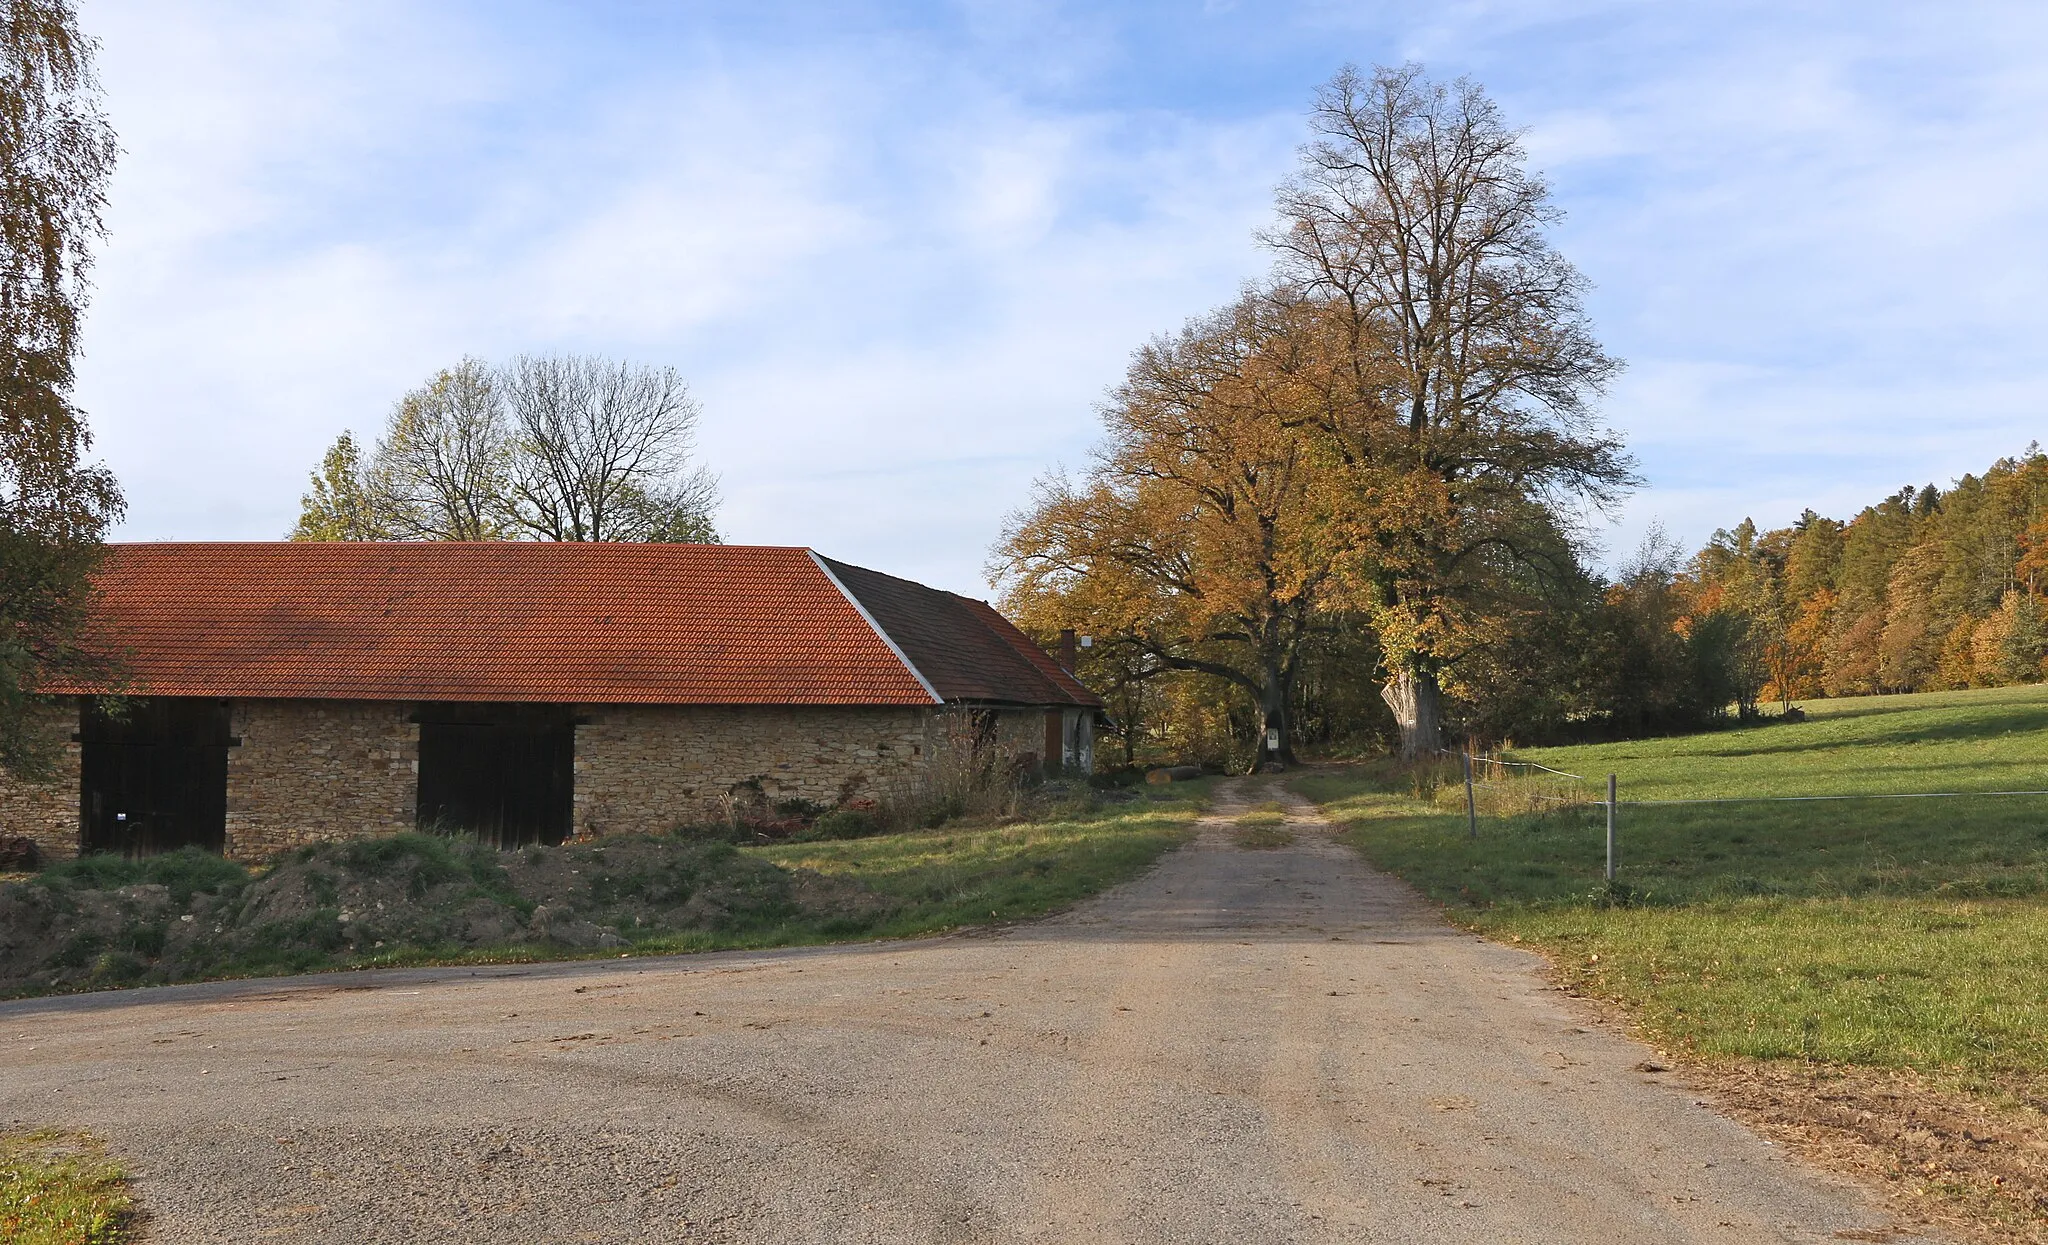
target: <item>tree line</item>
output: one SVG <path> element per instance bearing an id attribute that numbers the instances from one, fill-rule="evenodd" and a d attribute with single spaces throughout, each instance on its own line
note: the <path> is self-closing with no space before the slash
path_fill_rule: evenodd
<path id="1" fill-rule="evenodd" d="M 1719 531 L 1671 586 L 1694 610 L 1733 609 L 1746 623 L 1743 693 L 1751 700 L 1988 687 L 2038 682 L 2048 677 L 2048 623 L 2042 618 L 2048 586 L 2048 458 L 2036 444 L 2019 456 L 2000 459 L 1981 475 L 1965 475 L 1950 488 L 1908 487 L 1840 522 L 1809 510 L 1790 527 L 1762 532 L 1748 519 L 1731 531 Z"/>

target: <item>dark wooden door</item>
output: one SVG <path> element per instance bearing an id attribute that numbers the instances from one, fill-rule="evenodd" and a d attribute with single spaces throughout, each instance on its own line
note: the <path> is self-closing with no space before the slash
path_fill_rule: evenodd
<path id="1" fill-rule="evenodd" d="M 417 820 L 423 828 L 460 829 L 501 847 L 560 842 L 570 834 L 573 812 L 573 724 L 566 707 L 436 705 L 421 709 Z"/>
<path id="2" fill-rule="evenodd" d="M 130 698 L 118 714 L 109 714 L 90 704 L 81 716 L 81 825 L 84 851 L 147 855 L 193 845 L 216 853 L 224 849 L 229 722 L 228 702 L 210 698 Z"/>

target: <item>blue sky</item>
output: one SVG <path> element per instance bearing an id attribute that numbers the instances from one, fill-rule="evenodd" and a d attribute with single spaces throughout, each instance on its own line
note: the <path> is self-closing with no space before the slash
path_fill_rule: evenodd
<path id="1" fill-rule="evenodd" d="M 1421 60 L 1438 77 L 1474 76 L 1498 98 L 1567 215 L 1555 241 L 1596 283 L 1590 306 L 1605 344 L 1630 366 L 1603 406 L 1649 479 L 1602 537 L 1620 555 L 1656 520 L 1689 546 L 1746 516 L 1782 525 L 1807 505 L 1842 516 L 1904 484 L 1948 481 L 2041 438 L 2048 367 L 2048 7 L 2035 3 L 1772 3 L 986 4 L 326 3 L 82 0 L 122 146 L 78 393 L 131 500 L 123 539 L 272 539 L 287 531 L 319 453 L 344 428 L 373 435 L 397 395 L 462 356 L 588 350 L 678 367 L 704 405 L 702 455 L 723 478 L 722 528 L 734 542 L 794 544 L 980 596 L 986 550 L 1039 473 L 1085 460 L 1100 398 L 1141 342 L 1226 299 L 1268 264 L 1253 240 L 1294 157 L 1310 92 L 1341 65 Z"/>

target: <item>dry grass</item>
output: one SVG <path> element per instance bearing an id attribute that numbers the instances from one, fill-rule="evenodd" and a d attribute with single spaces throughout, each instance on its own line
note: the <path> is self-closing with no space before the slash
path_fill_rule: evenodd
<path id="1" fill-rule="evenodd" d="M 1725 1060 L 1687 1069 L 1692 1079 L 1727 1111 L 1757 1131 L 1824 1166 L 1862 1178 L 1882 1192 L 1893 1214 L 1901 1221 L 1975 1241 L 2044 1245 L 2048 1236 L 2048 1119 L 2034 1109 L 1963 1095 L 1910 1072 L 1818 1064 L 1811 1065 Z"/>
<path id="2" fill-rule="evenodd" d="M 1296 840 L 1293 832 L 1283 826 L 1261 825 L 1248 826 L 1240 825 L 1234 832 L 1235 843 L 1241 848 L 1252 850 L 1271 850 L 1289 846 Z"/>

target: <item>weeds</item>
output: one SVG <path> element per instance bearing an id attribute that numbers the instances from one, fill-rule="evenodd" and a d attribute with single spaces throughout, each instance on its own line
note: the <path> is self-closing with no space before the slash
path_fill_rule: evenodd
<path id="1" fill-rule="evenodd" d="M 189 847 L 143 859 L 96 853 L 51 865 L 32 878 L 36 884 L 57 889 L 106 891 L 139 885 L 164 885 L 174 903 L 188 903 L 197 893 L 224 893 L 245 886 L 250 876 L 245 867 L 196 847 Z"/>
<path id="2" fill-rule="evenodd" d="M 513 960 L 610 953 L 769 946 L 857 937 L 912 934 L 979 921 L 1033 916 L 1121 881 L 1184 838 L 1206 788 L 1181 786 L 1168 801 L 1098 794 L 1079 782 L 1029 788 L 1017 806 L 1035 811 L 1031 821 L 885 833 L 875 812 L 844 808 L 818 814 L 804 840 L 741 848 L 722 837 L 630 836 L 504 852 L 470 842 L 420 833 L 314 846 L 287 853 L 258 877 L 209 857 L 222 882 L 211 892 L 189 887 L 185 902 L 126 890 L 156 862 L 87 859 L 46 885 L 0 886 L 0 992 L 18 994 L 387 964 Z"/>
<path id="3" fill-rule="evenodd" d="M 89 1136 L 45 1130 L 26 1133 L 0 1134 L 0 1239 L 16 1245 L 113 1245 L 127 1239 L 133 1206 L 120 1165 L 106 1156 L 101 1142 Z"/>

